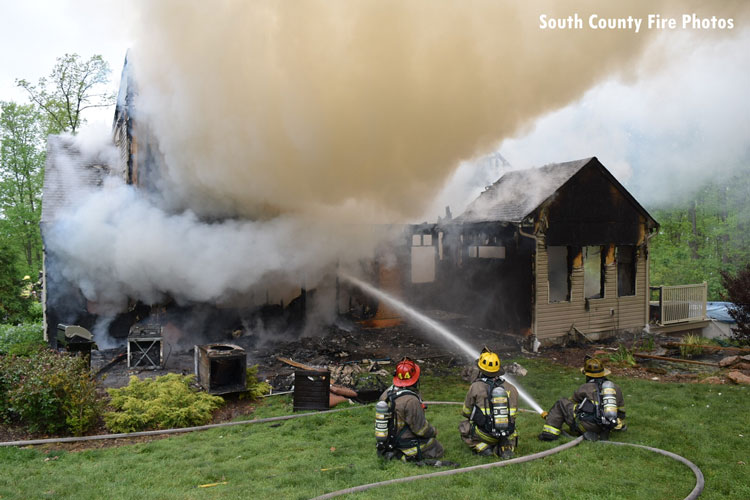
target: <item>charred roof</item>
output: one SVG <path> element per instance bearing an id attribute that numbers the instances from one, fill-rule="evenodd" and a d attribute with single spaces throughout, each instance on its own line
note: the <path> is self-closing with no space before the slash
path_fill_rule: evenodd
<path id="1" fill-rule="evenodd" d="M 464 213 L 456 218 L 456 222 L 468 223 L 494 221 L 520 223 L 539 209 L 547 202 L 555 198 L 556 193 L 569 183 L 586 167 L 598 169 L 646 220 L 649 227 L 654 227 L 658 224 L 635 199 L 595 157 L 591 157 L 573 161 L 551 164 L 536 168 L 508 172 L 488 188 L 468 206 Z"/>

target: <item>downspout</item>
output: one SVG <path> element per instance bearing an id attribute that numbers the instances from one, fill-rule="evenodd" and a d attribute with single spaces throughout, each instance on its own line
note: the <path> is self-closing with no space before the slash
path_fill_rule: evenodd
<path id="1" fill-rule="evenodd" d="M 645 315 L 646 323 L 645 328 L 649 328 L 650 322 L 650 247 L 649 243 L 651 238 L 657 234 L 656 232 L 645 234 L 644 241 L 646 254 L 645 263 L 646 268 L 645 271 L 646 278 L 644 298 L 645 306 Z"/>
<path id="2" fill-rule="evenodd" d="M 532 352 L 537 352 L 540 344 L 537 337 L 537 302 L 538 304 L 537 296 L 538 288 L 537 279 L 538 261 L 537 263 L 538 255 L 538 240 L 535 234 L 524 233 L 522 226 L 524 222 L 522 219 L 518 226 L 518 231 L 520 235 L 531 239 L 534 241 L 534 264 L 533 277 L 534 287 L 532 301 L 533 299 L 532 316 L 532 344 L 531 342 Z"/>

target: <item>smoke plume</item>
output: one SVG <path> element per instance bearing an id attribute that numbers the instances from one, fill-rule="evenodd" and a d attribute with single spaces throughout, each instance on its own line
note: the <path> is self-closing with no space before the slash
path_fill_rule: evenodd
<path id="1" fill-rule="evenodd" d="M 591 12 L 603 17 L 644 17 L 653 12 L 677 16 L 685 12 L 736 18 L 739 2 L 629 2 L 524 2 L 496 0 L 451 1 L 417 0 L 183 1 L 141 1 L 137 41 L 131 56 L 138 88 L 136 123 L 148 123 L 156 138 L 164 162 L 159 203 L 118 182 L 110 182 L 60 222 L 57 250 L 66 263 L 65 277 L 80 285 L 88 299 L 119 305 L 128 297 L 152 302 L 167 294 L 189 301 L 216 301 L 253 294 L 253 287 L 271 274 L 314 283 L 317 271 L 344 255 L 353 261 L 373 247 L 361 224 L 410 221 L 422 213 L 461 162 L 493 150 L 501 140 L 530 125 L 537 116 L 571 102 L 603 78 L 636 78 L 636 66 L 657 31 L 589 30 L 544 31 L 539 28 L 539 15 L 564 18 L 576 12 L 585 20 Z M 660 58 L 658 51 L 650 52 L 651 64 Z"/>
<path id="2" fill-rule="evenodd" d="M 177 1 L 144 2 L 139 41 L 134 51 L 141 107 L 154 127 L 169 169 L 170 194 L 201 213 L 273 216 L 282 213 L 320 213 L 329 217 L 348 205 L 347 214 L 370 221 L 391 222 L 417 216 L 461 161 L 488 151 L 542 113 L 565 105 L 605 76 L 635 77 L 635 62 L 659 31 L 593 30 L 539 30 L 539 15 L 564 18 L 576 12 L 585 20 L 591 12 L 603 17 L 644 17 L 653 12 L 678 16 L 685 12 L 720 16 L 736 9 L 737 2 L 716 2 L 706 6 L 701 2 L 576 2 L 534 2 L 532 6 L 514 1 L 480 0 L 462 2 L 422 0 L 330 1 L 183 2 Z"/>

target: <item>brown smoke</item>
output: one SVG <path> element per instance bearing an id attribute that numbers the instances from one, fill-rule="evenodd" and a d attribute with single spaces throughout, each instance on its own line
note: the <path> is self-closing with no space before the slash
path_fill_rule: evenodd
<path id="1" fill-rule="evenodd" d="M 591 12 L 603 17 L 645 17 L 650 13 L 677 17 L 686 12 L 735 18 L 738 26 L 742 2 L 564 2 L 474 1 L 394 0 L 198 1 L 162 0 L 144 2 L 138 44 L 133 51 L 142 108 L 153 122 L 176 192 L 184 203 L 203 213 L 237 213 L 255 218 L 282 213 L 326 215 L 343 212 L 370 220 L 407 220 L 420 212 L 460 161 L 488 151 L 545 112 L 563 106 L 606 77 L 636 76 L 635 68 L 646 47 L 660 32 L 643 28 L 638 34 L 625 30 L 539 30 L 539 16 L 566 17 L 577 12 L 586 24 Z"/>

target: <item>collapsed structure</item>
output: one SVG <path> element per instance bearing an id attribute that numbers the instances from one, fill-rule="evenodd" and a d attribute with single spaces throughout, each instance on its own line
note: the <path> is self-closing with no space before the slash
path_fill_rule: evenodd
<path id="1" fill-rule="evenodd" d="M 511 333 L 545 343 L 561 342 L 571 335 L 599 336 L 624 330 L 639 330 L 648 323 L 648 239 L 659 225 L 595 157 L 533 169 L 508 172 L 485 191 L 457 218 L 449 215 L 433 224 L 415 224 L 398 229 L 399 238 L 384 241 L 364 266 L 371 282 L 424 310 L 449 311 L 467 323 L 504 333 Z M 261 323 L 263 328 L 277 331 L 298 330 L 307 317 L 316 291 L 305 284 L 273 283 L 273 275 L 250 293 L 237 293 L 225 300 L 208 303 L 176 303 L 168 297 L 150 301 L 135 297 L 113 315 L 111 309 L 103 315 L 94 291 L 87 289 L 87 278 L 62 272 L 63 264 L 49 243 L 52 231 L 61 232 L 61 215 L 89 193 L 100 190 L 107 176 L 117 176 L 133 187 L 159 196 L 164 159 L 147 121 L 139 118 L 136 106 L 137 89 L 125 62 L 112 131 L 119 159 L 105 159 L 80 151 L 69 137 L 49 137 L 41 232 L 45 243 L 45 333 L 52 344 L 58 323 L 79 324 L 101 335 L 123 338 L 136 326 L 145 322 L 162 327 L 165 343 L 173 347 L 189 336 L 183 347 L 238 338 L 248 326 Z M 333 298 L 325 305 L 337 314 L 348 314 L 372 327 L 398 324 L 398 317 L 386 307 L 337 281 L 335 262 L 331 262 L 327 278 L 316 281 L 317 288 L 327 288 Z M 63 225 L 62 231 L 73 231 L 77 228 Z"/>

